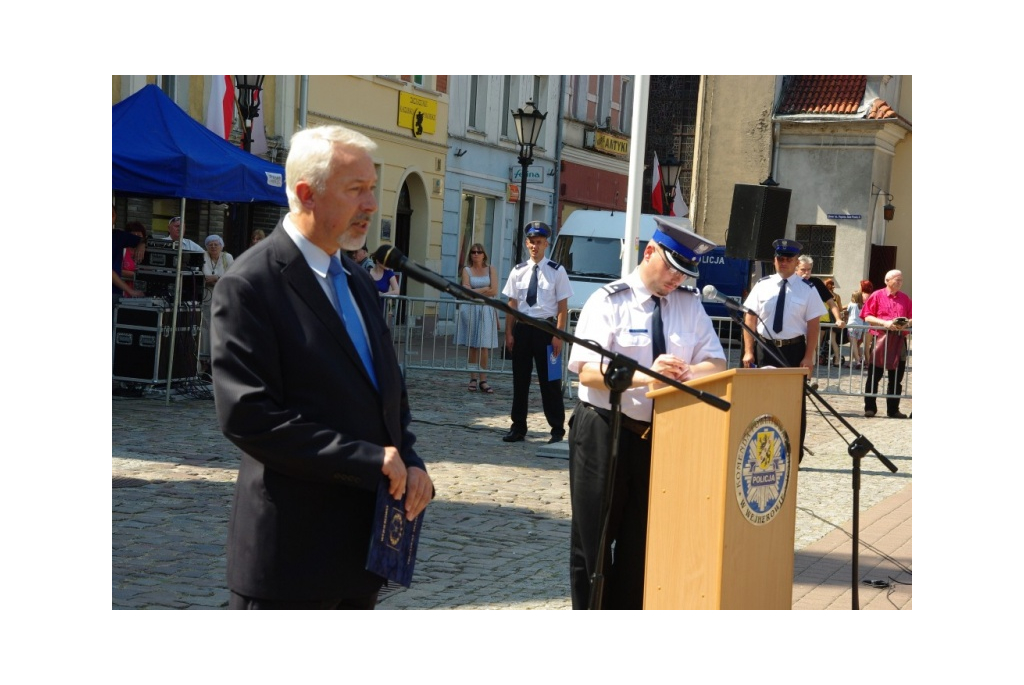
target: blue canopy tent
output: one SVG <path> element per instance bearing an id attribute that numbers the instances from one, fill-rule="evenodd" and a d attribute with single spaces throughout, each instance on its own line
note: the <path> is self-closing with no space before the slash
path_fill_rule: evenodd
<path id="1" fill-rule="evenodd" d="M 283 167 L 255 156 L 227 142 L 188 115 L 155 85 L 149 85 L 112 107 L 112 190 L 144 196 L 184 198 L 222 202 L 266 202 L 287 207 Z"/>
<path id="2" fill-rule="evenodd" d="M 189 116 L 155 85 L 148 85 L 112 108 L 112 190 L 138 196 L 181 198 L 181 214 L 184 222 L 186 198 L 229 203 L 265 202 L 287 207 L 283 167 L 264 160 L 234 146 Z M 181 245 L 179 244 L 178 272 L 176 280 L 167 380 L 167 399 L 169 403 L 180 296 Z"/>

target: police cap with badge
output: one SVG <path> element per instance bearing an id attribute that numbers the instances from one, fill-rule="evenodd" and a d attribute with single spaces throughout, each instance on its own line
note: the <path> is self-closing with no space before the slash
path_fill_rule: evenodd
<path id="1" fill-rule="evenodd" d="M 700 256 L 714 249 L 717 244 L 693 232 L 692 225 L 688 219 L 675 217 L 654 216 L 654 220 L 659 225 L 651 240 L 662 247 L 664 256 L 670 265 L 686 275 L 697 278 L 699 274 L 697 261 Z"/>
<path id="2" fill-rule="evenodd" d="M 775 251 L 775 256 L 792 257 L 799 255 L 802 251 L 803 247 L 801 243 L 795 240 L 789 239 L 777 239 L 772 244 Z"/>
<path id="3" fill-rule="evenodd" d="M 551 230 L 548 225 L 540 221 L 532 221 L 525 226 L 524 230 L 526 238 L 539 236 L 548 239 L 551 237 Z"/>

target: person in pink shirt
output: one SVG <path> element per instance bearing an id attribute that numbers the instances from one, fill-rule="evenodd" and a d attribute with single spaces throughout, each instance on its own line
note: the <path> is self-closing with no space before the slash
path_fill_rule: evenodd
<path id="1" fill-rule="evenodd" d="M 869 355 L 865 344 L 865 363 L 869 365 L 865 388 L 865 417 L 874 417 L 877 412 L 876 394 L 883 373 L 887 373 L 887 414 L 889 418 L 907 419 L 907 415 L 899 412 L 900 398 L 906 365 L 905 341 L 912 324 L 912 301 L 906 294 L 901 292 L 903 279 L 901 271 L 893 269 L 887 273 L 885 279 L 886 287 L 872 293 L 865 303 L 861 315 L 866 323 L 880 327 L 885 330 L 873 329 L 870 332 L 874 340 L 873 352 Z"/>

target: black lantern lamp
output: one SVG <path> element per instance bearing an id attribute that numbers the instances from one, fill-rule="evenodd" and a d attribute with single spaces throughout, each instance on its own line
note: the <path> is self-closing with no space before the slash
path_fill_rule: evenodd
<path id="1" fill-rule="evenodd" d="M 542 125 L 546 117 L 546 113 L 542 113 L 537 110 L 532 100 L 528 100 L 524 108 L 512 111 L 518 142 L 520 149 L 518 161 L 522 166 L 521 188 L 519 200 L 519 220 L 515 236 L 515 265 L 521 261 L 522 251 L 522 232 L 525 225 L 525 206 L 527 183 L 527 171 L 533 160 L 533 149 L 539 138 Z"/>
<path id="2" fill-rule="evenodd" d="M 893 220 L 895 212 L 895 208 L 892 202 L 893 197 L 888 192 L 873 184 L 872 185 L 872 190 L 877 189 L 878 192 L 872 194 L 875 196 L 885 194 L 887 202 L 883 207 L 883 216 L 886 221 L 890 221 Z"/>
<path id="3" fill-rule="evenodd" d="M 241 116 L 245 122 L 244 129 L 243 147 L 247 152 L 251 151 L 252 139 L 252 130 L 253 120 L 258 116 L 262 86 L 265 76 L 259 75 L 237 75 L 233 77 L 238 91 L 238 100 Z"/>
<path id="4" fill-rule="evenodd" d="M 672 206 L 675 193 L 675 187 L 681 173 L 682 167 L 682 161 L 672 156 L 666 154 L 665 161 L 661 166 L 663 186 L 665 201 L 664 205 L 666 213 L 670 213 Z"/>

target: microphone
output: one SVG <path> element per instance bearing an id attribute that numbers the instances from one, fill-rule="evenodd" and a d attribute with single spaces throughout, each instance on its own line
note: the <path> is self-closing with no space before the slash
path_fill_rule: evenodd
<path id="1" fill-rule="evenodd" d="M 442 277 L 410 260 L 396 247 L 384 244 L 375 251 L 374 258 L 378 261 L 391 269 L 400 271 L 417 281 L 433 287 L 441 291 L 446 292 L 458 298 L 465 299 L 465 293 L 453 284 Z"/>
<path id="2" fill-rule="evenodd" d="M 703 288 L 702 293 L 704 299 L 720 303 L 732 310 L 747 314 L 757 314 L 730 297 L 720 294 L 715 286 L 709 284 Z"/>

